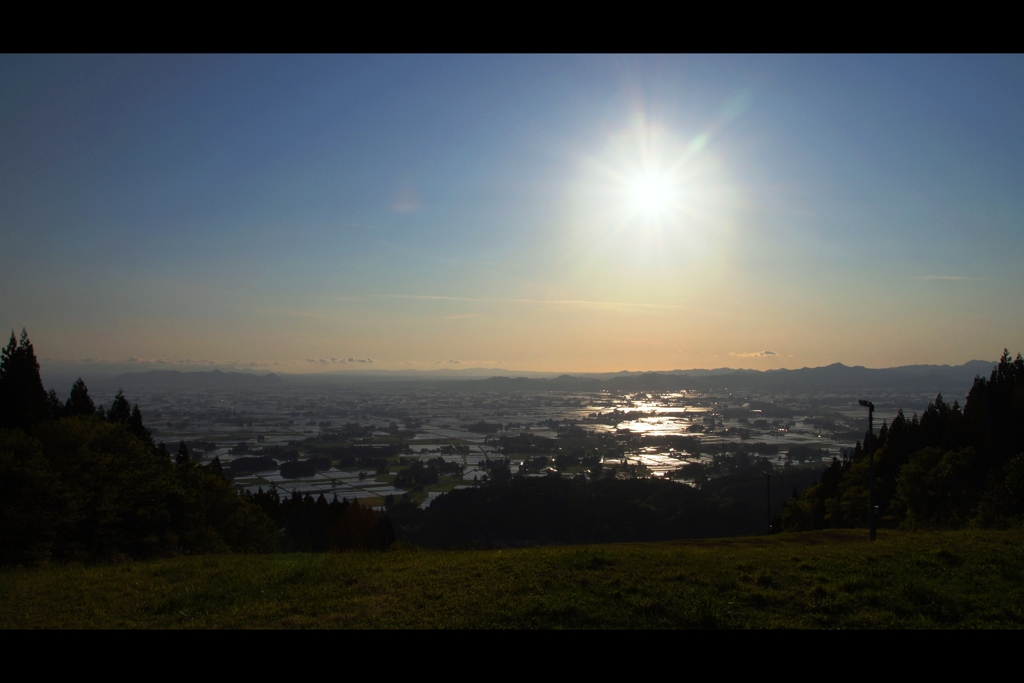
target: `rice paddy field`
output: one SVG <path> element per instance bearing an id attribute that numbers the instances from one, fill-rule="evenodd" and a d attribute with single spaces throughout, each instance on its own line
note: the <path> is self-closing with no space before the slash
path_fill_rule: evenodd
<path id="1" fill-rule="evenodd" d="M 384 553 L 199 556 L 93 566 L 49 566 L 0 570 L 0 627 L 6 629 L 177 628 L 568 629 L 780 629 L 1020 628 L 1024 623 L 1024 531 L 880 532 L 878 542 L 868 543 L 864 530 L 834 530 L 773 536 L 656 543 L 445 551 L 401 547 Z"/>

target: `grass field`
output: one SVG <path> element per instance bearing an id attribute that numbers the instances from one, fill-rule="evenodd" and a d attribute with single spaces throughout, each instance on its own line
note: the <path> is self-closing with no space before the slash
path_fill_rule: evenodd
<path id="1" fill-rule="evenodd" d="M 439 551 L 402 548 L 384 553 L 258 556 L 220 555 L 94 566 L 54 566 L 0 571 L 0 628 L 31 628 L 1020 628 L 1024 623 L 1024 534 L 1021 530 L 914 533 L 883 531 L 872 545 L 861 530 L 836 530 L 779 536 L 679 542 L 463 551 Z"/>

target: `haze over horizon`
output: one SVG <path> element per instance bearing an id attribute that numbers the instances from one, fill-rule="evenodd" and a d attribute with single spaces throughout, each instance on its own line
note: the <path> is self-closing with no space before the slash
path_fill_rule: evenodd
<path id="1" fill-rule="evenodd" d="M 1024 349 L 1022 220 L 1024 56 L 278 56 L 86 56 L 0 55 L 0 331 L 27 329 L 44 368 L 243 369 L 283 372 L 480 368 L 573 373 L 740 367 L 760 370 L 844 365 L 884 368 L 916 364 L 958 365 Z"/>
<path id="2" fill-rule="evenodd" d="M 206 365 L 191 364 L 177 365 L 135 362 L 129 363 L 75 362 L 41 359 L 41 372 L 49 387 L 57 377 L 57 383 L 66 383 L 75 376 L 89 377 L 93 380 L 108 380 L 127 375 L 144 375 L 155 372 L 209 373 L 215 370 L 227 373 L 238 372 L 259 375 L 274 374 L 286 376 L 329 375 L 348 376 L 381 376 L 392 375 L 406 377 L 441 375 L 457 378 L 461 376 L 476 378 L 504 376 L 554 377 L 559 376 L 609 376 L 623 374 L 663 373 L 668 374 L 717 374 L 731 372 L 766 372 L 755 368 L 736 366 L 722 366 L 714 368 L 668 368 L 636 370 L 628 368 L 603 372 L 583 372 L 537 371 L 526 369 L 497 367 L 448 365 L 431 368 L 407 368 L 389 369 L 368 365 L 357 368 L 323 368 L 318 372 L 296 372 L 288 366 L 262 367 L 242 367 L 216 364 Z M 985 377 L 988 373 L 987 366 L 994 366 L 997 362 L 974 359 L 957 365 L 921 364 L 888 368 L 864 368 L 870 370 L 884 370 L 910 367 L 968 369 Z M 767 370 L 805 370 L 842 365 L 854 369 L 863 367 L 838 363 L 827 366 L 780 368 L 770 368 Z"/>

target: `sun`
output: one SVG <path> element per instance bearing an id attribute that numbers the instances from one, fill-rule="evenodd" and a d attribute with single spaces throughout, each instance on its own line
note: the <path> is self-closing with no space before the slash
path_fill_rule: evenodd
<path id="1" fill-rule="evenodd" d="M 673 203 L 674 197 L 671 179 L 664 175 L 648 174 L 633 180 L 630 184 L 630 195 L 633 211 L 651 216 L 657 216 L 666 213 Z"/>

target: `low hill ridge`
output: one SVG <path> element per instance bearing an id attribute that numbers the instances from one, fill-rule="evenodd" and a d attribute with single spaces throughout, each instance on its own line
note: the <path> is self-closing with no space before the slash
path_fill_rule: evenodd
<path id="1" fill-rule="evenodd" d="M 273 373 L 262 375 L 238 372 L 224 372 L 216 369 L 211 371 L 199 371 L 183 372 L 176 370 L 156 370 L 140 373 L 123 373 L 112 378 L 102 384 L 116 385 L 126 391 L 141 389 L 239 389 L 246 388 L 259 389 L 279 387 L 283 382 L 279 376 Z"/>

